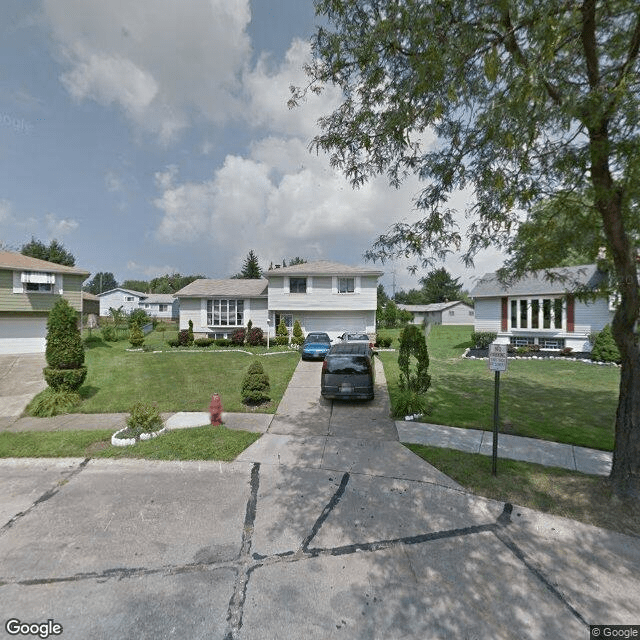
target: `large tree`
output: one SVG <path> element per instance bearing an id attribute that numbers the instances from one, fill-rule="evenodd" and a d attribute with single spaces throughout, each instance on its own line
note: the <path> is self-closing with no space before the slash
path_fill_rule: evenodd
<path id="1" fill-rule="evenodd" d="M 250 251 L 244 261 L 242 271 L 234 276 L 234 278 L 245 279 L 256 279 L 262 277 L 262 270 L 259 265 L 258 257 L 252 249 Z"/>
<path id="2" fill-rule="evenodd" d="M 83 286 L 84 291 L 97 295 L 103 292 L 109 291 L 118 287 L 118 284 L 112 272 L 97 272 L 90 281 Z"/>
<path id="3" fill-rule="evenodd" d="M 293 89 L 292 104 L 331 82 L 343 91 L 343 100 L 336 110 L 320 120 L 321 131 L 312 146 L 331 153 L 331 160 L 357 187 L 376 174 L 386 174 L 394 186 L 413 173 L 425 182 L 416 202 L 422 218 L 395 224 L 376 244 L 368 257 L 383 257 L 412 252 L 427 261 L 459 248 L 462 240 L 449 200 L 452 192 L 466 187 L 474 192 L 467 214 L 471 219 L 465 253 L 468 262 L 481 247 L 506 246 L 521 214 L 554 192 L 591 192 L 621 298 L 613 323 L 613 334 L 623 357 L 611 479 L 616 493 L 640 497 L 640 348 L 634 326 L 640 314 L 637 237 L 640 178 L 640 6 L 636 0 L 391 0 L 315 0 L 316 12 L 324 18 L 313 39 L 313 61 L 308 66 L 309 86 Z"/>
<path id="4" fill-rule="evenodd" d="M 75 266 L 75 258 L 58 240 L 54 239 L 47 245 L 41 241 L 32 236 L 31 241 L 23 245 L 20 251 L 23 255 L 67 266 Z"/>

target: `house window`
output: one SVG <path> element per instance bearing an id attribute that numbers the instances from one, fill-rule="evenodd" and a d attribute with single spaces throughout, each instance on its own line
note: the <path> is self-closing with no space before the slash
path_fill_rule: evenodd
<path id="1" fill-rule="evenodd" d="M 275 323 L 276 329 L 282 320 L 284 320 L 285 325 L 291 334 L 293 323 L 293 314 L 285 314 L 275 313 Z"/>
<path id="2" fill-rule="evenodd" d="M 289 289 L 290 293 L 306 293 L 307 289 L 307 277 L 302 278 L 296 277 L 297 278 L 291 277 L 289 283 Z"/>
<path id="3" fill-rule="evenodd" d="M 166 304 L 159 304 L 158 312 L 166 312 L 168 309 L 168 305 Z"/>
<path id="4" fill-rule="evenodd" d="M 510 320 L 512 329 L 532 329 L 536 330 L 545 329 L 563 329 L 563 298 L 546 298 L 544 299 L 532 298 L 530 299 L 519 299 L 510 301 Z"/>
<path id="5" fill-rule="evenodd" d="M 351 277 L 345 277 L 343 278 L 338 278 L 338 293 L 355 293 L 355 278 Z"/>
<path id="6" fill-rule="evenodd" d="M 244 300 L 228 299 L 214 299 L 207 301 L 207 324 L 211 326 L 243 326 L 244 322 Z"/>
<path id="7" fill-rule="evenodd" d="M 24 292 L 54 293 L 53 286 L 55 282 L 55 274 L 47 272 L 22 272 L 20 279 Z"/>
<path id="8" fill-rule="evenodd" d="M 132 302 L 136 299 L 132 296 L 125 296 L 124 300 L 128 302 Z"/>
<path id="9" fill-rule="evenodd" d="M 455 316 L 455 311 L 451 310 L 448 313 L 449 316 Z"/>
<path id="10" fill-rule="evenodd" d="M 24 284 L 24 290 L 27 292 L 53 293 L 53 285 L 45 283 L 36 283 L 28 282 Z"/>

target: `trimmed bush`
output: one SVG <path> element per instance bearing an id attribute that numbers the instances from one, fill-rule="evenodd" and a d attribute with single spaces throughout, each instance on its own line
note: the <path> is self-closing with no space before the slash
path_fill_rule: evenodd
<path id="1" fill-rule="evenodd" d="M 409 390 L 421 394 L 426 393 L 430 386 L 431 378 L 428 373 L 429 359 L 425 335 L 417 325 L 407 325 L 403 330 L 400 337 L 400 345 L 398 359 L 398 365 L 400 370 L 399 381 L 400 390 Z M 412 367 L 412 358 L 415 363 L 415 368 Z"/>
<path id="2" fill-rule="evenodd" d="M 483 349 L 488 348 L 491 343 L 497 338 L 497 332 L 477 332 L 473 331 L 471 335 L 471 340 L 475 347 L 479 349 Z"/>
<path id="3" fill-rule="evenodd" d="M 276 331 L 276 336 L 275 340 L 277 345 L 282 346 L 288 345 L 289 341 L 289 335 L 287 327 L 283 318 L 278 325 Z"/>
<path id="4" fill-rule="evenodd" d="M 232 341 L 229 339 L 223 338 L 219 338 L 221 339 L 215 339 L 215 342 L 216 346 L 223 347 L 228 347 L 232 345 Z"/>
<path id="5" fill-rule="evenodd" d="M 268 376 L 264 371 L 262 364 L 256 360 L 249 367 L 243 379 L 241 391 L 242 402 L 249 405 L 256 405 L 270 400 L 270 384 Z"/>
<path id="6" fill-rule="evenodd" d="M 194 339 L 193 325 L 193 321 L 189 319 L 188 324 L 187 334 L 188 338 L 188 346 L 189 346 L 193 345 Z"/>
<path id="7" fill-rule="evenodd" d="M 194 340 L 194 344 L 199 347 L 208 347 L 215 343 L 214 339 L 210 338 L 199 338 Z"/>
<path id="8" fill-rule="evenodd" d="M 176 347 L 180 346 L 180 342 L 179 339 L 175 338 L 177 339 L 171 339 L 167 340 L 167 344 L 171 347 Z"/>
<path id="9" fill-rule="evenodd" d="M 145 338 L 142 330 L 139 325 L 134 323 L 131 326 L 129 337 L 129 342 L 133 348 L 141 348 L 144 344 Z"/>
<path id="10" fill-rule="evenodd" d="M 87 374 L 87 368 L 85 365 L 75 369 L 55 369 L 51 367 L 44 367 L 43 372 L 45 380 L 51 389 L 70 392 L 78 389 L 83 383 Z"/>
<path id="11" fill-rule="evenodd" d="M 158 410 L 157 406 L 142 402 L 138 402 L 131 407 L 130 414 L 126 419 L 126 423 L 128 431 L 124 436 L 139 438 L 142 433 L 150 433 L 158 431 L 163 428 L 163 421 Z"/>
<path id="12" fill-rule="evenodd" d="M 293 329 L 292 344 L 298 346 L 302 345 L 304 341 L 304 335 L 301 328 L 300 322 L 296 319 L 294 323 Z"/>
<path id="13" fill-rule="evenodd" d="M 393 417 L 400 418 L 415 414 L 424 414 L 427 410 L 427 402 L 424 395 L 409 389 L 400 389 L 393 399 Z"/>
<path id="14" fill-rule="evenodd" d="M 621 356 L 618 348 L 615 342 L 610 325 L 606 325 L 596 336 L 591 353 L 591 358 L 596 361 L 620 363 L 621 361 Z"/>
<path id="15" fill-rule="evenodd" d="M 379 335 L 376 336 L 376 341 L 375 345 L 381 348 L 389 348 L 391 345 L 393 341 L 394 340 L 390 337 Z"/>
<path id="16" fill-rule="evenodd" d="M 179 346 L 189 346 L 193 343 L 189 341 L 189 334 L 188 329 L 184 329 L 179 331 L 178 336 L 178 340 Z"/>
<path id="17" fill-rule="evenodd" d="M 235 345 L 239 346 L 243 346 L 245 342 L 246 332 L 245 328 L 238 328 L 233 331 L 231 338 L 231 342 Z"/>
<path id="18" fill-rule="evenodd" d="M 248 345 L 255 346 L 261 346 L 266 344 L 263 331 L 260 327 L 252 327 L 247 334 L 246 340 Z"/>

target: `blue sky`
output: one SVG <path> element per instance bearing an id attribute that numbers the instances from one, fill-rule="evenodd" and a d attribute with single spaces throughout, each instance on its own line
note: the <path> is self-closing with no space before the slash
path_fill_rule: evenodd
<path id="1" fill-rule="evenodd" d="M 0 48 L 0 246 L 16 250 L 33 236 L 46 242 L 56 237 L 75 255 L 77 265 L 93 272 L 112 271 L 118 281 L 150 278 L 174 272 L 221 278 L 237 273 L 250 248 L 258 254 L 263 268 L 294 256 L 362 265 L 362 255 L 393 221 L 417 219 L 411 203 L 420 185 L 411 179 L 399 190 L 390 188 L 382 178 L 354 191 L 341 175 L 331 169 L 326 156 L 308 153 L 308 144 L 317 131 L 316 120 L 339 104 L 340 96 L 333 87 L 293 111 L 286 107 L 290 84 L 304 84 L 302 66 L 309 56 L 308 42 L 316 21 L 311 0 L 23 0 L 2 0 Z M 466 270 L 455 255 L 444 265 L 470 287 L 474 278 L 501 265 L 500 256 L 490 252 L 479 256 L 475 270 Z M 409 276 L 404 262 L 383 265 L 385 289 L 391 293 L 394 275 L 397 288 L 413 288 L 424 272 Z M 466 196 L 461 194 L 454 203 L 463 208 Z"/>

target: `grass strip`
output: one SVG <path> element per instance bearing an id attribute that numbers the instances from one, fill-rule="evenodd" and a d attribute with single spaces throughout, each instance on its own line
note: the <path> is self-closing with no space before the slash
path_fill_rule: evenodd
<path id="1" fill-rule="evenodd" d="M 498 460 L 498 470 L 496 478 L 491 474 L 492 458 L 487 456 L 415 444 L 404 444 L 412 451 L 474 494 L 555 515 L 565 517 L 630 535 L 640 536 L 640 505 L 635 501 L 624 501 L 614 496 L 607 478 L 588 475 L 573 471 L 530 463 L 503 459 Z"/>
<path id="2" fill-rule="evenodd" d="M 245 449 L 258 439 L 262 434 L 207 425 L 200 427 L 170 431 L 150 441 L 142 441 L 128 447 L 115 447 L 110 444 L 112 430 L 33 432 L 0 433 L 0 457 L 53 457 L 132 458 L 156 460 L 205 460 L 232 461 Z"/>

